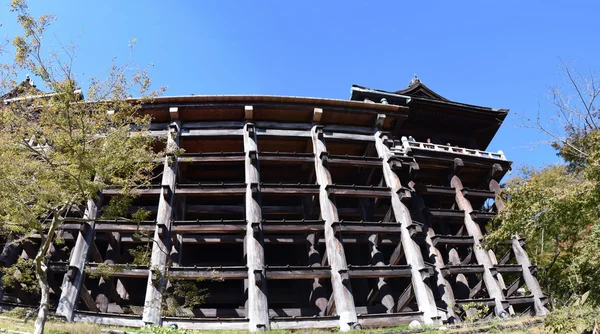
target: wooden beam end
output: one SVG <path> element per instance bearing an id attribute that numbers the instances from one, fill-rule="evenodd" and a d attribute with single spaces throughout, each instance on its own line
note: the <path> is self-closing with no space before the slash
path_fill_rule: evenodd
<path id="1" fill-rule="evenodd" d="M 169 110 L 169 112 L 171 120 L 178 120 L 180 119 L 179 108 L 177 107 L 170 107 Z"/>

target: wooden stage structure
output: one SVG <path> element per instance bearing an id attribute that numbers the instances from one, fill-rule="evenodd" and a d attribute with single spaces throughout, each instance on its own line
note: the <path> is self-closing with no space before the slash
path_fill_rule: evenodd
<path id="1" fill-rule="evenodd" d="M 151 135 L 167 138 L 167 151 L 185 151 L 180 155 L 169 154 L 160 168 L 162 175 L 152 187 L 138 190 L 130 214 L 142 208 L 151 212 L 149 220 L 135 223 L 128 219 L 104 220 L 103 209 L 121 190 L 105 189 L 99 199 L 81 208 L 81 214 L 65 221 L 60 232 L 65 244 L 52 248 L 49 279 L 56 313 L 71 321 L 88 321 L 108 325 L 139 326 L 150 323 L 198 329 L 244 329 L 253 330 L 338 327 L 343 331 L 355 328 L 403 324 L 416 320 L 422 323 L 462 322 L 475 307 L 490 309 L 488 316 L 504 318 L 524 314 L 544 315 L 546 300 L 535 277 L 536 271 L 524 249 L 525 241 L 516 236 L 492 251 L 481 246 L 489 222 L 502 207 L 499 182 L 512 165 L 501 152 L 484 151 L 509 111 L 453 102 L 433 92 L 415 77 L 407 88 L 393 93 L 353 85 L 350 100 L 270 96 L 195 96 L 161 97 L 141 109 L 152 116 Z M 196 308 L 181 308 L 174 314 L 166 314 L 163 300 L 173 297 L 171 279 L 194 281 L 206 294 L 204 303 Z M 0 261 L 6 267 L 21 257 L 33 258 L 38 248 L 35 237 L 21 244 L 4 246 Z M 0 290 L 0 300 L 4 309 L 22 305 L 35 306 L 36 300 L 17 287 Z M 144 243 L 153 247 L 149 265 L 131 265 L 130 250 Z M 106 277 L 96 277 L 89 273 L 109 267 L 119 268 Z"/>

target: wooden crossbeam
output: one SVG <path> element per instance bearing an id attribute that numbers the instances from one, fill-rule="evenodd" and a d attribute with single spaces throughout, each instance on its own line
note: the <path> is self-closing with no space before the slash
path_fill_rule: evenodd
<path id="1" fill-rule="evenodd" d="M 402 311 L 410 302 L 414 297 L 414 291 L 412 283 L 411 282 L 400 296 L 397 301 L 396 304 L 395 312 L 397 313 L 402 312 Z"/>
<path id="2" fill-rule="evenodd" d="M 398 243 L 393 252 L 388 263 L 391 265 L 395 265 L 399 263 L 404 256 L 405 255 L 404 252 L 402 242 Z"/>
<path id="3" fill-rule="evenodd" d="M 100 311 L 90 293 L 87 288 L 83 286 L 80 291 L 81 297 L 88 310 L 92 312 L 100 312 Z"/>
<path id="4" fill-rule="evenodd" d="M 481 280 L 472 288 L 471 289 L 469 293 L 469 298 L 474 298 L 481 290 L 483 286 L 483 280 Z"/>

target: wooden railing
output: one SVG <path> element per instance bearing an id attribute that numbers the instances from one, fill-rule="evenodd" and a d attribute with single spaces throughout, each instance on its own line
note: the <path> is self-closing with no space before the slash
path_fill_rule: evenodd
<path id="1" fill-rule="evenodd" d="M 412 149 L 419 149 L 435 151 L 442 152 L 449 152 L 455 154 L 474 156 L 493 159 L 503 160 L 507 160 L 503 152 L 500 150 L 497 152 L 492 152 L 484 151 L 476 149 L 472 149 L 461 147 L 429 143 L 413 141 L 409 141 L 406 136 L 401 138 L 401 146 L 397 145 L 391 149 L 393 150 L 398 148 L 406 152 Z"/>

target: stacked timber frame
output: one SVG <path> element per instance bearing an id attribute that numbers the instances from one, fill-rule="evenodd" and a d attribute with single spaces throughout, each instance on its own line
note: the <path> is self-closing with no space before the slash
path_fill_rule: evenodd
<path id="1" fill-rule="evenodd" d="M 389 92 L 353 86 L 351 101 L 275 96 L 199 96 L 161 97 L 141 109 L 152 116 L 151 131 L 170 152 L 157 172 L 162 174 L 154 186 L 140 190 L 129 211 L 150 210 L 150 220 L 140 222 L 129 219 L 103 220 L 103 209 L 121 190 L 105 189 L 97 201 L 91 201 L 61 227 L 60 234 L 65 243 L 52 249 L 49 279 L 57 313 L 69 320 L 128 326 L 150 323 L 200 329 L 248 329 L 252 331 L 280 328 L 354 328 L 402 324 L 416 320 L 423 323 L 461 322 L 472 311 L 462 305 L 489 305 L 489 316 L 507 317 L 522 314 L 546 314 L 545 299 L 524 248 L 525 242 L 517 236 L 492 252 L 481 245 L 488 221 L 502 208 L 499 182 L 512 165 L 502 153 L 485 151 L 508 111 L 454 103 L 436 94 L 415 78 L 405 90 Z M 183 301 L 173 294 L 175 281 L 192 281 L 206 294 L 203 305 L 168 311 L 165 304 Z M 7 267 L 21 257 L 34 257 L 38 241 L 34 238 L 18 245 L 8 244 L 3 248 L 0 262 Z M 35 305 L 36 300 L 17 287 L 0 290 L 0 304 L 6 309 L 20 305 Z M 148 265 L 133 265 L 130 251 L 141 245 L 152 247 Z M 89 275 L 106 267 L 115 268 L 108 276 Z"/>

